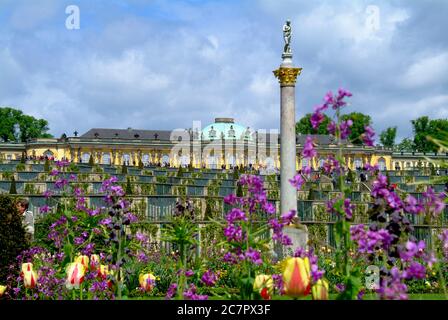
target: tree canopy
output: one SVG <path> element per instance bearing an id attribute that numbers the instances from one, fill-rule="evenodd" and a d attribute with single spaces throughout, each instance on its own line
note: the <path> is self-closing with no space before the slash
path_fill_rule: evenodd
<path id="1" fill-rule="evenodd" d="M 303 117 L 296 123 L 296 133 L 305 134 L 320 134 L 325 135 L 329 134 L 327 127 L 330 121 L 330 118 L 326 115 L 324 115 L 324 120 L 319 126 L 316 131 L 313 129 L 311 124 L 310 119 L 312 115 L 310 112 Z"/>
<path id="2" fill-rule="evenodd" d="M 16 141 L 25 142 L 29 139 L 38 138 L 46 138 L 53 137 L 47 133 L 49 129 L 47 120 L 41 119 L 37 119 L 31 116 L 25 114 L 20 110 L 7 107 L 0 107 L 0 139 L 6 142 L 11 141 Z"/>
<path id="3" fill-rule="evenodd" d="M 438 146 L 429 140 L 428 141 L 428 137 L 443 140 L 445 136 L 448 131 L 448 119 L 435 119 L 431 120 L 428 116 L 424 116 L 412 121 L 411 122 L 413 126 L 414 138 L 413 142 L 415 150 L 421 152 L 433 152 L 438 151 Z"/>
<path id="4" fill-rule="evenodd" d="M 397 131 L 397 127 L 389 127 L 380 134 L 380 141 L 384 147 L 391 148 L 393 148 L 395 144 L 396 135 Z"/>

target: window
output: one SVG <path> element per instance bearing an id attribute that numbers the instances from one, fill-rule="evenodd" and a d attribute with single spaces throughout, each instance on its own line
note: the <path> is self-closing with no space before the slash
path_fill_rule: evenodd
<path id="1" fill-rule="evenodd" d="M 148 165 L 150 161 L 150 157 L 149 154 L 144 154 L 142 157 L 142 162 L 144 165 Z"/>
<path id="2" fill-rule="evenodd" d="M 122 158 L 123 164 L 128 165 L 130 165 L 130 155 L 126 153 L 124 153 Z"/>
<path id="3" fill-rule="evenodd" d="M 82 163 L 89 163 L 90 157 L 90 153 L 83 153 L 82 156 Z"/>
<path id="4" fill-rule="evenodd" d="M 226 161 L 228 165 L 233 166 L 235 165 L 236 161 L 235 162 L 235 157 L 232 155 L 231 155 L 227 157 Z"/>
<path id="5" fill-rule="evenodd" d="M 111 157 L 110 153 L 103 153 L 103 164 L 108 165 L 112 164 L 111 163 Z"/>
<path id="6" fill-rule="evenodd" d="M 380 158 L 378 162 L 378 167 L 380 171 L 382 171 L 386 170 L 386 162 L 384 158 Z"/>
<path id="7" fill-rule="evenodd" d="M 165 154 L 164 156 L 163 154 L 162 161 L 162 165 L 166 165 L 170 163 L 170 160 L 169 156 Z"/>
<path id="8" fill-rule="evenodd" d="M 187 155 L 183 155 L 183 157 L 182 155 L 180 159 L 181 165 L 181 166 L 185 167 L 189 165 L 190 161 L 190 157 Z"/>
<path id="9" fill-rule="evenodd" d="M 212 169 L 216 169 L 217 167 L 217 161 L 216 156 L 209 156 L 207 160 L 208 167 Z"/>
<path id="10" fill-rule="evenodd" d="M 273 169 L 275 167 L 275 163 L 273 159 L 271 157 L 267 157 L 265 161 L 266 161 L 266 165 L 267 169 Z"/>
<path id="11" fill-rule="evenodd" d="M 355 158 L 354 163 L 355 169 L 362 168 L 363 166 L 362 159 L 358 158 Z"/>
<path id="12" fill-rule="evenodd" d="M 309 159 L 307 158 L 303 158 L 302 161 L 302 168 L 304 168 L 308 166 L 309 164 Z"/>
<path id="13" fill-rule="evenodd" d="M 319 160 L 319 168 L 322 168 L 324 165 L 325 161 L 326 160 L 322 158 L 320 159 Z"/>

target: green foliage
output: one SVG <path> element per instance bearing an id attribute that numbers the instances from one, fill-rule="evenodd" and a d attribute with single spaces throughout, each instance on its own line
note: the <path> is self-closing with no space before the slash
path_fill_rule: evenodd
<path id="1" fill-rule="evenodd" d="M 365 126 L 370 125 L 371 125 L 371 117 L 362 113 L 356 112 L 351 112 L 353 113 L 343 115 L 342 114 L 341 119 L 345 121 L 349 119 L 353 120 L 353 124 L 351 128 L 351 133 L 349 137 L 350 140 L 353 144 L 358 145 L 362 145 L 363 143 L 361 136 L 365 131 Z"/>
<path id="2" fill-rule="evenodd" d="M 73 173 L 79 172 L 79 167 L 74 163 L 70 163 L 70 165 L 69 165 L 67 170 L 69 171 L 67 172 L 75 172 Z"/>
<path id="3" fill-rule="evenodd" d="M 236 196 L 238 197 L 242 197 L 243 195 L 243 191 L 242 187 L 240 183 L 238 183 L 237 186 Z"/>
<path id="4" fill-rule="evenodd" d="M 16 167 L 16 171 L 18 172 L 22 172 L 25 171 L 26 167 L 24 163 L 19 163 Z"/>
<path id="5" fill-rule="evenodd" d="M 5 141 L 14 141 L 18 140 L 25 143 L 28 139 L 39 138 L 46 138 L 53 137 L 47 133 L 49 129 L 47 120 L 41 119 L 37 119 L 31 116 L 26 115 L 20 110 L 15 109 L 7 107 L 0 107 L 0 137 Z M 18 125 L 20 130 L 20 135 L 17 137 L 15 137 L 15 126 Z"/>
<path id="6" fill-rule="evenodd" d="M 126 195 L 132 195 L 133 193 L 133 191 L 130 179 L 131 178 L 127 177 L 127 181 L 125 191 Z"/>
<path id="7" fill-rule="evenodd" d="M 143 163 L 141 159 L 139 159 L 138 167 L 141 171 L 144 167 Z"/>
<path id="8" fill-rule="evenodd" d="M 182 166 L 181 167 L 180 165 L 177 173 L 177 177 L 183 177 L 184 175 L 184 170 Z"/>
<path id="9" fill-rule="evenodd" d="M 44 165 L 44 171 L 46 172 L 50 172 L 50 164 L 48 159 L 46 159 Z"/>
<path id="10" fill-rule="evenodd" d="M 10 188 L 9 193 L 10 194 L 15 194 L 13 195 L 17 194 L 16 184 L 14 176 L 13 176 L 11 180 Z"/>
<path id="11" fill-rule="evenodd" d="M 128 170 L 126 164 L 123 164 L 121 174 L 128 174 Z"/>
<path id="12" fill-rule="evenodd" d="M 413 139 L 405 138 L 397 145 L 398 152 L 399 151 L 406 152 L 410 152 L 414 150 L 415 150 L 414 143 L 412 140 Z"/>
<path id="13" fill-rule="evenodd" d="M 444 136 L 444 132 L 448 132 L 448 119 L 435 119 L 431 120 L 428 116 L 424 116 L 412 121 L 411 122 L 413 126 L 414 136 L 414 144 L 416 151 L 423 152 L 436 152 L 439 148 L 433 141 L 428 139 L 429 135 L 434 139 L 443 140 Z"/>
<path id="14" fill-rule="evenodd" d="M 0 195 L 0 274 L 0 283 L 4 284 L 7 278 L 9 265 L 15 263 L 17 255 L 19 254 L 28 247 L 25 236 L 25 231 L 22 224 L 22 219 L 17 211 L 13 198 L 4 195 Z M 15 270 L 18 272 L 17 267 Z"/>
<path id="15" fill-rule="evenodd" d="M 94 159 L 92 154 L 90 154 L 88 165 L 93 167 L 94 165 Z"/>
<path id="16" fill-rule="evenodd" d="M 397 131 L 397 127 L 389 127 L 380 134 L 380 141 L 383 145 L 385 147 L 389 148 L 393 148 L 395 144 L 395 140 Z"/>
<path id="17" fill-rule="evenodd" d="M 296 133 L 301 134 L 322 134 L 326 135 L 329 134 L 327 127 L 330 121 L 330 118 L 326 115 L 324 113 L 324 120 L 315 131 L 314 128 L 313 130 L 310 120 L 312 114 L 308 113 L 303 117 L 296 123 Z"/>

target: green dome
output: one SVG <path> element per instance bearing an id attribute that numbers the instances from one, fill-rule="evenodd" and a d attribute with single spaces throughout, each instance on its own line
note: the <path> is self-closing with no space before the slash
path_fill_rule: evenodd
<path id="1" fill-rule="evenodd" d="M 207 126 L 202 130 L 202 140 L 217 140 L 223 138 L 226 140 L 244 139 L 248 140 L 253 141 L 253 135 L 254 131 L 249 128 L 236 123 L 230 118 L 216 118 L 214 123 Z"/>

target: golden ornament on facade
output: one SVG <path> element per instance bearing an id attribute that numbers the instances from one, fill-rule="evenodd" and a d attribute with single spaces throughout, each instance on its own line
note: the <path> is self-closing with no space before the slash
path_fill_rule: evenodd
<path id="1" fill-rule="evenodd" d="M 279 83 L 282 85 L 294 85 L 296 81 L 297 76 L 301 75 L 302 68 L 287 68 L 281 67 L 278 69 L 273 71 L 274 75 L 279 79 Z"/>

